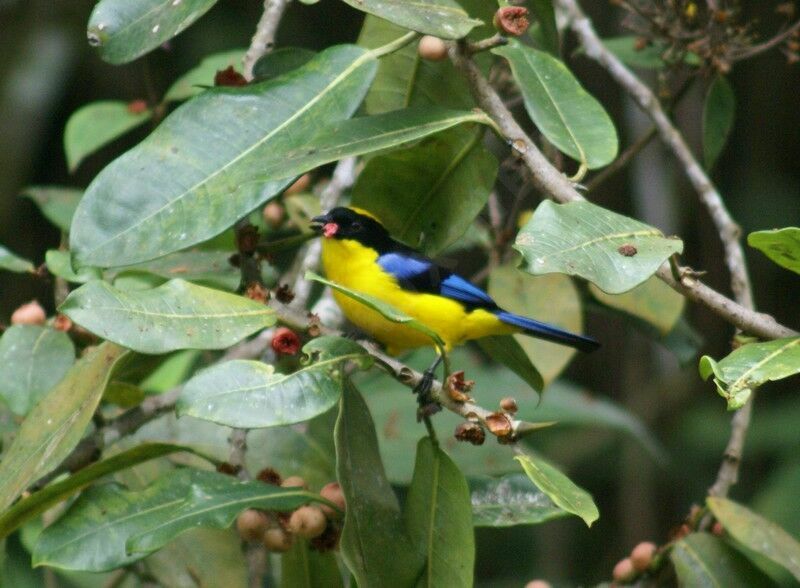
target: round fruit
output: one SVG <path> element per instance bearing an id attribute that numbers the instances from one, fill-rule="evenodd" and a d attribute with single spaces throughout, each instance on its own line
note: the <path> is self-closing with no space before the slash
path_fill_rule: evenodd
<path id="1" fill-rule="evenodd" d="M 22 324 L 23 325 L 39 325 L 44 324 L 46 317 L 45 311 L 39 303 L 34 300 L 19 307 L 14 311 L 11 317 L 11 323 L 14 325 Z"/>
<path id="2" fill-rule="evenodd" d="M 282 481 L 281 486 L 285 488 L 292 487 L 300 487 L 307 490 L 308 488 L 306 481 L 302 477 L 296 476 L 290 476 Z"/>
<path id="3" fill-rule="evenodd" d="M 271 551 L 282 553 L 287 551 L 291 548 L 293 541 L 293 536 L 279 527 L 275 527 L 266 530 L 263 535 L 262 541 L 266 548 Z"/>
<path id="4" fill-rule="evenodd" d="M 641 572 L 647 569 L 650 565 L 656 550 L 656 545 L 651 542 L 642 542 L 635 546 L 631 553 L 630 558 L 636 571 Z"/>
<path id="5" fill-rule="evenodd" d="M 239 514 L 236 521 L 236 525 L 238 533 L 244 540 L 251 541 L 256 541 L 262 538 L 268 526 L 269 521 L 267 516 L 264 512 L 253 509 L 248 509 Z"/>
<path id="6" fill-rule="evenodd" d="M 318 507 L 305 505 L 299 508 L 292 513 L 286 528 L 292 533 L 304 538 L 310 539 L 321 535 L 325 530 L 327 523 L 325 516 Z"/>
<path id="7" fill-rule="evenodd" d="M 426 35 L 420 38 L 418 46 L 418 53 L 421 58 L 433 61 L 440 61 L 447 58 L 447 46 L 443 40 L 437 37 L 429 35 Z"/>
<path id="8" fill-rule="evenodd" d="M 346 509 L 346 503 L 344 495 L 340 485 L 338 482 L 331 482 L 323 487 L 320 492 L 320 496 L 336 505 L 343 511 Z M 341 515 L 330 507 L 324 504 L 319 507 L 328 518 L 335 518 Z"/>

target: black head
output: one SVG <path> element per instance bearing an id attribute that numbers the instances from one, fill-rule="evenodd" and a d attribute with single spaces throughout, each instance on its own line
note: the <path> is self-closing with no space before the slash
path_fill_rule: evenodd
<path id="1" fill-rule="evenodd" d="M 312 218 L 312 228 L 320 233 L 324 238 L 349 239 L 357 241 L 366 246 L 374 248 L 381 252 L 391 249 L 392 241 L 388 232 L 380 222 L 368 215 L 348 207 L 335 207 L 325 214 Z"/>

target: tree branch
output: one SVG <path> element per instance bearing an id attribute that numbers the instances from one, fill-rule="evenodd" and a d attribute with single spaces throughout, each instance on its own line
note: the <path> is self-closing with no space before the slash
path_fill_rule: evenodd
<path id="1" fill-rule="evenodd" d="M 253 68 L 257 60 L 271 50 L 275 43 L 276 34 L 281 18 L 291 0 L 264 0 L 264 7 L 262 15 L 257 25 L 255 33 L 243 60 L 244 77 L 250 82 L 253 78 Z"/>

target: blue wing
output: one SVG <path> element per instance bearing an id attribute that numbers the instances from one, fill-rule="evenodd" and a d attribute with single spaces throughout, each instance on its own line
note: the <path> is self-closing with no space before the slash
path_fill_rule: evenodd
<path id="1" fill-rule="evenodd" d="M 440 295 L 460 302 L 471 308 L 480 307 L 494 309 L 497 305 L 488 294 L 465 279 L 437 265 L 433 261 L 413 252 L 391 252 L 379 256 L 378 263 L 386 272 L 391 274 L 396 278 L 403 288 L 414 291 Z"/>

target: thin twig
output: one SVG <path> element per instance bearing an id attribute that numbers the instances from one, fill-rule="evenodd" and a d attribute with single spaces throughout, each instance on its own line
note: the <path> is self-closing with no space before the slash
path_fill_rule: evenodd
<path id="1" fill-rule="evenodd" d="M 800 31 L 800 19 L 785 30 L 779 33 L 770 39 L 762 43 L 750 47 L 732 55 L 731 58 L 732 61 L 739 61 L 750 58 L 767 51 L 773 48 L 790 37 L 798 31 Z"/>
<path id="2" fill-rule="evenodd" d="M 267 53 L 273 48 L 278 27 L 290 0 L 264 0 L 264 9 L 249 47 L 243 59 L 244 77 L 249 81 L 253 79 L 253 68 L 258 59 Z"/>
<path id="3" fill-rule="evenodd" d="M 506 37 L 499 34 L 494 35 L 494 36 L 474 42 L 468 42 L 467 47 L 470 54 L 478 53 L 484 51 L 490 50 L 497 47 L 507 45 L 509 40 Z"/>
<path id="4" fill-rule="evenodd" d="M 558 202 L 567 202 L 584 200 L 565 176 L 554 168 L 516 121 L 499 96 L 461 46 L 455 45 L 450 52 L 451 60 L 466 77 L 477 103 L 494 121 L 497 127 L 531 172 L 531 181 L 535 188 Z M 679 267 L 680 281 L 674 278 L 666 261 L 655 274 L 671 287 L 691 300 L 702 304 L 731 324 L 744 331 L 765 339 L 774 339 L 797 335 L 797 332 L 782 325 L 769 315 L 756 312 L 728 298 L 697 280 L 687 268 Z"/>

